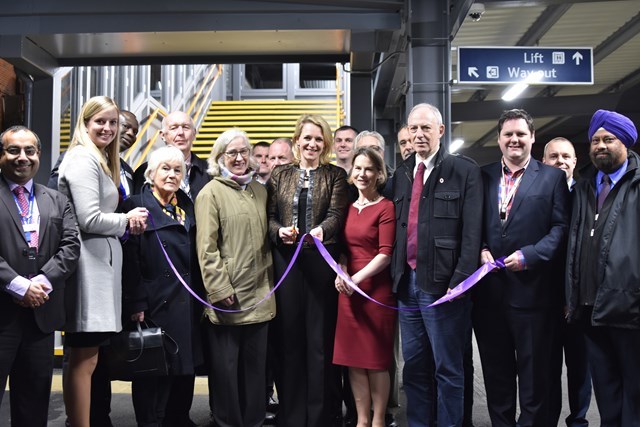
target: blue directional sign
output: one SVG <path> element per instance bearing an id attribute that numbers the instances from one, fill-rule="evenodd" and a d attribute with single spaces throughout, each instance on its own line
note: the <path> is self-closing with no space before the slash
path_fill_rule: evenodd
<path id="1" fill-rule="evenodd" d="M 593 56 L 591 48 L 500 47 L 458 47 L 458 83 L 487 84 L 511 84 L 522 82 L 534 84 L 593 85 Z"/>

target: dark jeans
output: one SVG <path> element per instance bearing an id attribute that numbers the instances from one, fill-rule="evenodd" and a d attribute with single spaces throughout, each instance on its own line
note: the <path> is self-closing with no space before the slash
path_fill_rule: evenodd
<path id="1" fill-rule="evenodd" d="M 403 356 L 405 363 L 403 373 L 404 390 L 407 398 L 407 418 L 409 427 L 430 427 L 436 414 L 433 413 L 435 390 L 437 387 L 437 421 L 439 426 L 462 426 L 464 402 L 464 371 L 463 362 L 470 320 L 470 299 L 466 297 L 431 308 L 424 308 L 436 300 L 438 296 L 427 294 L 416 287 L 414 270 L 409 275 L 409 282 L 398 291 L 398 304 L 400 308 L 421 307 L 420 311 L 409 311 L 401 310 L 399 314 Z M 435 385 L 433 380 L 435 371 Z"/>

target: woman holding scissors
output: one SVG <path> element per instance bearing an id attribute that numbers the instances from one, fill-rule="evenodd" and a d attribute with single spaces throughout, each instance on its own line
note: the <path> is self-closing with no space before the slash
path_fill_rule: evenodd
<path id="1" fill-rule="evenodd" d="M 337 307 L 337 294 L 334 289 L 335 275 L 312 243 L 304 242 L 300 255 L 276 294 L 278 314 L 275 320 L 278 359 L 281 367 L 277 383 L 280 405 L 277 425 L 296 427 L 324 427 L 329 425 L 332 412 L 331 386 L 335 376 L 332 359 Z M 339 242 L 344 223 L 347 201 L 347 184 L 345 171 L 329 163 L 333 145 L 332 135 L 328 123 L 319 115 L 303 115 L 298 119 L 293 139 L 294 164 L 276 166 L 271 176 L 268 208 L 269 234 L 274 246 L 274 271 L 276 280 L 280 279 L 292 258 L 300 238 L 307 233 L 321 240 L 335 260 L 340 251 Z"/>

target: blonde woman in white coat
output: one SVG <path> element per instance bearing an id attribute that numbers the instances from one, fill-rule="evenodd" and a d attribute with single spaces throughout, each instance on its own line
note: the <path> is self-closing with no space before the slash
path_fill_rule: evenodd
<path id="1" fill-rule="evenodd" d="M 99 348 L 108 343 L 110 337 L 121 329 L 121 284 L 122 250 L 118 239 L 128 233 L 141 233 L 146 225 L 147 211 L 143 208 L 136 208 L 127 213 L 115 213 L 119 203 L 120 172 L 119 151 L 119 111 L 114 101 L 107 97 L 100 96 L 89 99 L 83 106 L 77 121 L 71 145 L 60 167 L 59 190 L 68 196 L 76 215 L 80 233 L 81 251 L 75 281 L 68 291 L 65 345 L 69 355 L 68 369 L 64 379 L 64 398 L 68 419 L 72 427 L 89 427 L 90 417 L 91 376 L 97 363 Z"/>

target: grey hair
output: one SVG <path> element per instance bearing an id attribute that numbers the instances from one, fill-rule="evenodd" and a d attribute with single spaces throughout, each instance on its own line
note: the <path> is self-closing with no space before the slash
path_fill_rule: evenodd
<path id="1" fill-rule="evenodd" d="M 425 108 L 430 110 L 436 119 L 438 125 L 442 125 L 443 124 L 443 120 L 442 115 L 438 108 L 430 104 L 426 103 L 419 103 L 413 107 L 407 117 L 410 117 L 413 113 L 419 109 Z"/>
<path id="2" fill-rule="evenodd" d="M 186 173 L 186 167 L 183 153 L 175 146 L 165 146 L 157 149 L 152 152 L 148 161 L 147 168 L 144 173 L 145 182 L 153 186 L 153 181 L 157 168 L 163 163 L 167 163 L 180 162 L 183 179 Z"/>
<path id="3" fill-rule="evenodd" d="M 212 148 L 212 150 L 207 160 L 208 164 L 208 169 L 207 171 L 212 177 L 221 176 L 219 161 L 229 144 L 234 140 L 238 138 L 241 138 L 251 153 L 252 149 L 250 141 L 248 136 L 245 132 L 238 128 L 232 128 L 222 133 L 216 140 Z M 247 161 L 249 169 L 257 170 L 259 166 L 254 157 L 250 155 Z"/>
<path id="4" fill-rule="evenodd" d="M 374 138 L 378 141 L 378 145 L 384 153 L 385 147 L 385 141 L 383 136 L 379 133 L 375 131 L 368 131 L 366 130 L 361 132 L 355 137 L 354 144 L 354 148 L 358 146 L 358 142 L 365 137 L 369 136 Z"/>

